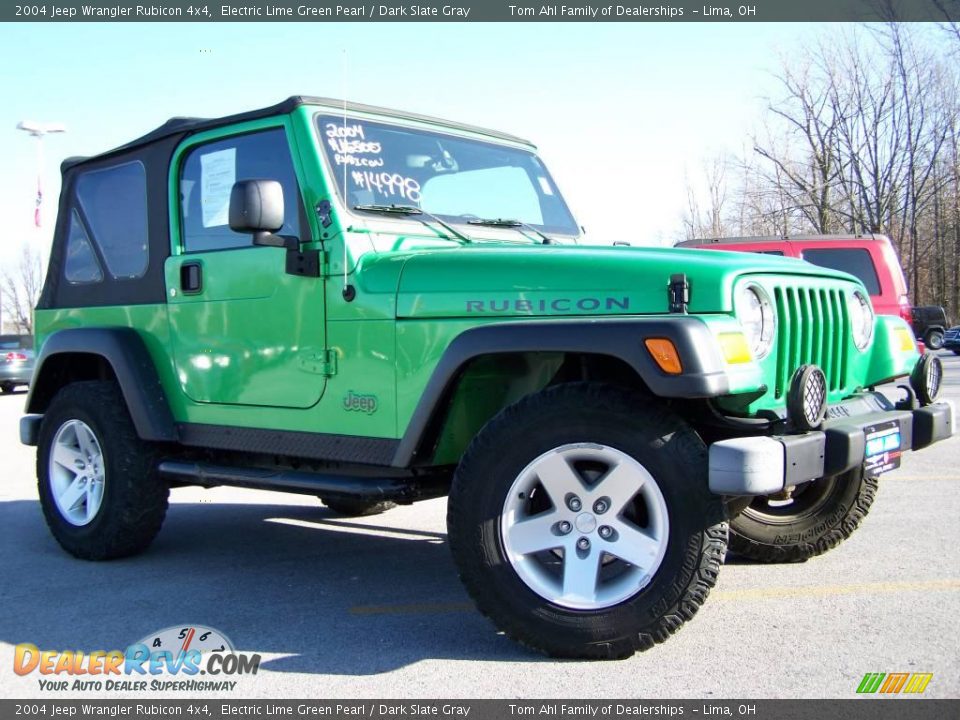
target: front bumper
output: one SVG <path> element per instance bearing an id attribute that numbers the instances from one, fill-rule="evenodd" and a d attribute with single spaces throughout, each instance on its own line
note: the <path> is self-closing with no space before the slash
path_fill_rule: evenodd
<path id="1" fill-rule="evenodd" d="M 954 432 L 955 416 L 953 405 L 948 400 L 913 410 L 893 410 L 888 401 L 877 393 L 863 393 L 834 408 L 820 430 L 800 434 L 752 436 L 719 441 L 709 447 L 709 486 L 712 492 L 724 495 L 766 495 L 782 491 L 788 487 L 822 477 L 842 474 L 866 462 L 868 471 L 877 474 L 898 466 L 900 454 L 909 450 L 919 450 L 951 436 Z"/>

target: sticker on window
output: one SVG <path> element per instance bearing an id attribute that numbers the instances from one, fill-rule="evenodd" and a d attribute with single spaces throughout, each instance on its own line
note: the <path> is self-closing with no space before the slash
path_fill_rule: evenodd
<path id="1" fill-rule="evenodd" d="M 538 180 L 541 188 L 544 194 L 549 196 L 553 196 L 553 191 L 547 178 L 542 176 L 538 176 Z"/>
<path id="2" fill-rule="evenodd" d="M 230 193 L 236 180 L 236 148 L 230 148 L 201 155 L 201 193 L 202 223 L 204 228 L 226 225 L 228 220 Z"/>

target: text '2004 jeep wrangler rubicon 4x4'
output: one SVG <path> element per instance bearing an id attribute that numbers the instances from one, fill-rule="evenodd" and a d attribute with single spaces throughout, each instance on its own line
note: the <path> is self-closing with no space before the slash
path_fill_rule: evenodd
<path id="1" fill-rule="evenodd" d="M 826 551 L 852 532 L 873 501 L 879 473 L 897 466 L 901 452 L 923 448 L 952 434 L 952 407 L 935 401 L 942 370 L 936 357 L 919 358 L 910 329 L 900 318 L 875 316 L 863 286 L 852 276 L 799 261 L 731 253 L 576 245 L 580 230 L 533 146 L 513 136 L 410 114 L 316 99 L 292 98 L 271 108 L 215 120 L 173 119 L 150 134 L 101 156 L 66 161 L 52 260 L 36 315 L 39 356 L 20 436 L 37 447 L 39 494 L 48 526 L 65 550 L 84 559 L 110 559 L 143 551 L 160 530 L 171 485 L 230 485 L 313 494 L 337 510 L 362 514 L 447 493 L 449 543 L 463 582 L 479 608 L 512 638 L 559 657 L 623 657 L 664 640 L 694 615 L 714 584 L 729 541 L 733 550 L 761 561 L 801 559 Z M 908 375 L 911 387 L 897 406 L 869 387 Z"/>

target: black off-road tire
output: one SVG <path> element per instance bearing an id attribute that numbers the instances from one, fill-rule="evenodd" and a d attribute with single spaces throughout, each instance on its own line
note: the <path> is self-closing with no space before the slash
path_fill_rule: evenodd
<path id="1" fill-rule="evenodd" d="M 938 350 L 943 347 L 944 339 L 944 331 L 940 330 L 929 330 L 924 337 L 924 342 L 927 348 L 934 350 Z"/>
<path id="2" fill-rule="evenodd" d="M 86 560 L 107 560 L 135 555 L 146 549 L 160 530 L 168 505 L 169 488 L 157 471 L 157 452 L 155 447 L 140 440 L 135 430 L 119 387 L 114 382 L 90 381 L 68 384 L 54 397 L 41 423 L 37 455 L 37 472 L 40 501 L 47 524 L 58 543 L 70 554 Z M 52 496 L 48 460 L 57 430 L 71 420 L 80 420 L 92 430 L 102 450 L 104 470 L 103 496 L 99 510 L 88 525 L 74 526 L 64 518 Z"/>
<path id="3" fill-rule="evenodd" d="M 447 518 L 450 545 L 461 579 L 481 612 L 509 637 L 529 647 L 560 658 L 620 659 L 664 641 L 694 616 L 715 583 L 726 551 L 727 529 L 722 499 L 708 492 L 706 447 L 699 436 L 675 414 L 657 406 L 648 395 L 595 382 L 558 385 L 522 399 L 495 416 L 472 441 L 453 478 Z M 643 590 L 611 607 L 578 611 L 555 604 L 533 591 L 518 575 L 506 557 L 499 523 L 506 495 L 517 477 L 531 461 L 549 450 L 572 443 L 600 443 L 634 457 L 656 479 L 667 506 L 670 530 L 663 560 Z"/>
<path id="4" fill-rule="evenodd" d="M 764 498 L 755 498 L 746 509 L 730 520 L 729 548 L 735 554 L 762 563 L 800 562 L 824 553 L 834 548 L 847 538 L 859 527 L 874 501 L 878 488 L 878 478 L 866 475 L 859 467 L 834 478 L 824 478 L 808 484 L 802 488 L 803 492 L 795 494 L 793 503 L 798 503 L 792 513 L 786 505 L 774 515 L 769 514 L 773 509 Z M 805 504 L 801 502 L 806 493 L 812 493 Z"/>
<path id="5" fill-rule="evenodd" d="M 396 507 L 396 503 L 384 500 L 375 501 L 349 498 L 328 498 L 320 497 L 321 500 L 327 508 L 344 517 L 362 517 L 380 514 Z"/>

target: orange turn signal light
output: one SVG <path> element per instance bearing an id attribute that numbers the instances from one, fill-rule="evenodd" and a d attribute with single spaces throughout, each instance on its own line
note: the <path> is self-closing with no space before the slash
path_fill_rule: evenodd
<path id="1" fill-rule="evenodd" d="M 644 343 L 648 351 L 661 370 L 669 374 L 680 374 L 682 371 L 682 364 L 676 348 L 670 339 L 663 338 L 646 338 Z"/>

